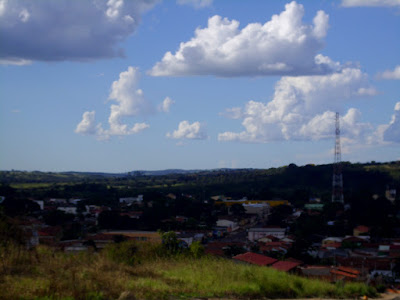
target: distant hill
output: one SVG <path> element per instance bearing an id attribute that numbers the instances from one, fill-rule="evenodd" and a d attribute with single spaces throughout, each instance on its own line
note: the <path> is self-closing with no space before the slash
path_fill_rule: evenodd
<path id="1" fill-rule="evenodd" d="M 114 197 L 121 197 L 144 193 L 164 193 L 188 194 L 203 199 L 215 195 L 223 195 L 235 198 L 247 197 L 251 199 L 272 199 L 277 198 L 286 199 L 295 203 L 304 203 L 311 197 L 320 198 L 324 201 L 330 201 L 332 188 L 332 176 L 333 168 L 332 164 L 298 166 L 293 164 L 277 168 L 261 169 L 231 169 L 191 170 L 173 169 L 154 171 L 135 171 L 124 173 L 81 172 L 52 172 L 0 171 L 0 187 L 3 186 L 3 194 L 10 193 L 8 186 L 23 193 L 19 195 L 42 197 L 58 195 L 65 197 L 86 197 L 93 196 L 96 191 L 102 191 L 103 195 L 108 194 Z M 370 199 L 373 195 L 384 196 L 386 188 L 397 189 L 397 197 L 400 197 L 400 161 L 380 163 L 375 162 L 367 163 L 342 162 L 345 200 L 358 199 Z"/>

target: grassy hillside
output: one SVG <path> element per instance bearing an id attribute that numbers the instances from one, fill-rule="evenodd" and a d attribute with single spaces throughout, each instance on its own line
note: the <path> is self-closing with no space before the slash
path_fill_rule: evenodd
<path id="1" fill-rule="evenodd" d="M 291 275 L 268 268 L 238 264 L 228 260 L 205 257 L 196 258 L 191 254 L 170 256 L 163 254 L 161 247 L 149 244 L 135 244 L 131 242 L 113 245 L 101 252 L 89 252 L 71 255 L 41 247 L 33 251 L 26 251 L 16 246 L 0 247 L 0 299 L 117 299 L 122 292 L 130 292 L 140 299 L 188 299 L 196 297 L 263 298 L 310 298 L 314 297 L 335 298 L 352 298 L 364 295 L 376 296 L 375 290 L 362 284 L 354 283 L 335 285 L 323 281 L 311 280 Z"/>

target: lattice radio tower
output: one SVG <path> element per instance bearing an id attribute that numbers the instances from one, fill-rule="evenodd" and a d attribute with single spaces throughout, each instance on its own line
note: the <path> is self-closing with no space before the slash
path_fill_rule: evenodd
<path id="1" fill-rule="evenodd" d="M 340 133 L 340 129 L 339 114 L 337 111 L 336 115 L 335 128 L 335 142 L 334 159 L 333 170 L 332 193 L 332 202 L 339 202 L 344 203 L 343 190 L 343 180 L 342 173 L 341 156 Z"/>

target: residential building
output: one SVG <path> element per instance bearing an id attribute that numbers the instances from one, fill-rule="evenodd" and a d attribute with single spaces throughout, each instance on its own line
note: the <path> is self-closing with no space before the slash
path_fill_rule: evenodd
<path id="1" fill-rule="evenodd" d="M 116 235 L 120 235 L 126 237 L 130 239 L 134 239 L 140 241 L 146 241 L 150 242 L 161 243 L 162 239 L 159 233 L 155 231 L 136 231 L 124 230 L 120 230 L 118 231 L 108 231 L 102 232 L 102 234 L 116 236 Z"/>
<path id="2" fill-rule="evenodd" d="M 234 260 L 250 264 L 253 264 L 261 266 L 269 266 L 277 262 L 277 259 L 273 258 L 263 255 L 255 253 L 249 252 L 245 252 L 247 253 L 237 255 L 233 257 Z"/>
<path id="3" fill-rule="evenodd" d="M 280 239 L 284 238 L 286 234 L 286 229 L 284 228 L 271 227 L 267 228 L 250 228 L 248 231 L 248 240 L 252 242 L 256 241 L 262 238 L 270 235 L 276 237 Z"/>

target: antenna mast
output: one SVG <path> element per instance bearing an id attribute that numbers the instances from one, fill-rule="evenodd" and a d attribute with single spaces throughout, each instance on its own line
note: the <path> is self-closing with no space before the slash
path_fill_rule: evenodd
<path id="1" fill-rule="evenodd" d="M 333 170 L 332 193 L 332 202 L 339 202 L 344 203 L 343 190 L 343 180 L 342 173 L 341 156 L 340 133 L 340 129 L 339 114 L 340 113 L 336 112 L 335 127 L 335 142 L 334 159 Z"/>

